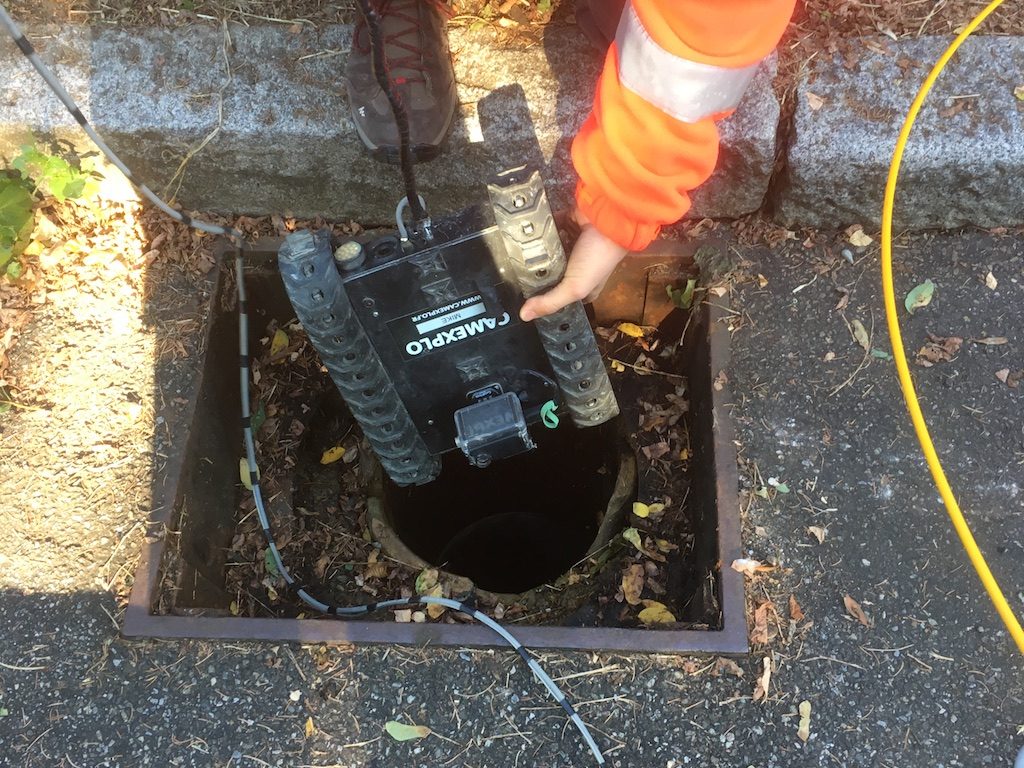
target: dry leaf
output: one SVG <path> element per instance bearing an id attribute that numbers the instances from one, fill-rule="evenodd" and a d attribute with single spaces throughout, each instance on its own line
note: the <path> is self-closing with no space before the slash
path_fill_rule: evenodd
<path id="1" fill-rule="evenodd" d="M 748 576 L 753 576 L 759 570 L 763 569 L 763 564 L 759 561 L 747 558 L 738 558 L 733 561 L 730 566 L 733 570 Z"/>
<path id="2" fill-rule="evenodd" d="M 963 342 L 961 337 L 939 337 L 929 334 L 929 342 L 922 347 L 917 353 L 915 362 L 923 367 L 931 367 L 936 363 L 950 361 L 958 354 Z"/>
<path id="3" fill-rule="evenodd" d="M 247 490 L 252 491 L 253 487 L 249 471 L 248 462 L 246 458 L 242 458 L 239 462 L 239 474 L 241 483 Z M 260 472 L 258 466 L 255 475 L 256 482 L 258 482 L 260 478 Z"/>
<path id="4" fill-rule="evenodd" d="M 388 721 L 385 725 L 386 732 L 396 741 L 404 741 L 420 739 L 430 735 L 431 731 L 429 727 L 425 726 L 415 726 L 409 725 L 395 721 Z"/>
<path id="5" fill-rule="evenodd" d="M 985 286 L 991 290 L 996 290 L 998 285 L 998 281 L 990 270 L 985 277 Z"/>
<path id="6" fill-rule="evenodd" d="M 809 738 L 810 732 L 810 726 L 811 706 L 810 702 L 805 700 L 799 704 L 799 713 L 800 717 L 798 727 L 797 735 L 805 744 Z"/>
<path id="7" fill-rule="evenodd" d="M 817 539 L 819 544 L 823 543 L 826 537 L 827 529 L 820 526 L 808 526 L 807 531 Z"/>
<path id="8" fill-rule="evenodd" d="M 870 350 L 870 338 L 864 326 L 860 320 L 854 319 L 851 323 L 851 328 L 853 336 L 856 342 L 867 352 Z"/>
<path id="9" fill-rule="evenodd" d="M 625 600 L 630 605 L 636 605 L 640 604 L 640 598 L 644 585 L 644 567 L 639 564 L 632 564 L 623 571 L 621 586 Z"/>
<path id="10" fill-rule="evenodd" d="M 730 674 L 739 677 L 744 677 L 744 672 L 740 665 L 731 659 L 723 657 L 718 657 L 711 672 L 713 676 L 719 676 L 723 674 Z"/>
<path id="11" fill-rule="evenodd" d="M 764 602 L 755 609 L 754 616 L 754 627 L 750 637 L 750 641 L 755 644 L 767 644 L 769 639 L 768 634 L 768 613 L 771 602 Z"/>
<path id="12" fill-rule="evenodd" d="M 287 334 L 281 329 L 277 329 L 272 339 L 270 347 L 270 356 L 275 356 L 286 349 L 288 347 L 290 340 Z"/>
<path id="13" fill-rule="evenodd" d="M 861 226 L 857 225 L 846 230 L 847 238 L 851 245 L 858 247 L 865 247 L 869 246 L 874 242 L 872 238 L 866 234 Z"/>
<path id="14" fill-rule="evenodd" d="M 422 595 L 430 594 L 435 587 L 439 584 L 439 570 L 432 568 L 425 568 L 417 576 L 414 585 L 417 594 Z"/>
<path id="15" fill-rule="evenodd" d="M 624 530 L 621 535 L 624 539 L 632 544 L 638 550 L 643 553 L 646 553 L 642 543 L 639 531 L 635 528 L 631 527 Z"/>
<path id="16" fill-rule="evenodd" d="M 428 604 L 426 607 L 426 614 L 432 619 L 437 619 L 444 614 L 447 609 L 445 606 L 437 604 Z M 433 597 L 443 597 L 443 586 L 437 583 L 433 588 L 426 593 L 426 596 Z"/>
<path id="17" fill-rule="evenodd" d="M 374 578 L 385 578 L 388 574 L 388 566 L 384 563 L 378 562 L 379 554 L 378 550 L 372 550 L 367 559 L 367 566 L 363 573 L 364 580 Z"/>
<path id="18" fill-rule="evenodd" d="M 648 505 L 642 502 L 634 502 L 632 506 L 632 511 L 635 516 L 642 518 L 647 518 L 650 513 L 650 509 Z"/>
<path id="19" fill-rule="evenodd" d="M 769 281 L 764 275 L 759 273 L 757 276 L 757 279 L 759 287 L 764 288 L 768 285 Z"/>
<path id="20" fill-rule="evenodd" d="M 664 539 L 660 539 L 655 539 L 655 545 L 659 551 L 666 554 L 678 549 L 679 546 Z"/>
<path id="21" fill-rule="evenodd" d="M 304 728 L 304 732 L 307 739 L 313 736 L 315 732 L 315 726 L 312 717 L 307 717 Z"/>
<path id="22" fill-rule="evenodd" d="M 327 465 L 335 462 L 339 460 L 344 456 L 346 449 L 340 445 L 336 445 L 324 451 L 320 460 L 321 465 Z"/>
<path id="23" fill-rule="evenodd" d="M 966 109 L 970 109 L 972 102 L 970 99 L 959 99 L 950 106 L 938 110 L 939 117 L 948 118 L 953 117 Z"/>
<path id="24" fill-rule="evenodd" d="M 971 342 L 984 345 L 994 346 L 1007 344 L 1009 340 L 1005 337 L 983 337 L 985 338 L 974 339 L 970 339 Z"/>
<path id="25" fill-rule="evenodd" d="M 789 611 L 791 621 L 799 622 L 804 619 L 804 614 L 794 595 L 791 594 L 789 598 Z"/>
<path id="26" fill-rule="evenodd" d="M 752 698 L 754 702 L 759 701 L 768 697 L 772 671 L 771 660 L 767 656 L 763 658 L 763 670 L 756 683 Z"/>
<path id="27" fill-rule="evenodd" d="M 642 450 L 646 458 L 653 461 L 665 455 L 671 450 L 669 444 L 665 441 L 660 441 L 649 446 L 645 446 Z"/>
<path id="28" fill-rule="evenodd" d="M 995 377 L 1001 382 L 1012 388 L 1017 388 L 1022 380 L 1024 380 L 1024 370 L 1012 371 L 1007 367 L 996 372 Z"/>
<path id="29" fill-rule="evenodd" d="M 642 338 L 645 333 L 643 328 L 633 323 L 627 322 L 623 322 L 616 326 L 619 331 L 628 336 L 634 338 Z"/>
<path id="30" fill-rule="evenodd" d="M 641 600 L 644 607 L 638 615 L 639 620 L 645 624 L 674 623 L 676 619 L 666 606 L 658 601 L 648 600 Z"/>
<path id="31" fill-rule="evenodd" d="M 855 618 L 866 627 L 870 627 L 870 621 L 858 602 L 848 595 L 844 595 L 844 604 L 848 613 Z"/>
<path id="32" fill-rule="evenodd" d="M 811 92 L 807 91 L 805 93 L 809 108 L 813 111 L 817 111 L 825 104 L 825 100 L 821 97 Z"/>

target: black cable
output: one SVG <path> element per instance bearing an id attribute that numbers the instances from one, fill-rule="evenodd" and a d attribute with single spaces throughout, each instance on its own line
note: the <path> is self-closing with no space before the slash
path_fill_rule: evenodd
<path id="1" fill-rule="evenodd" d="M 394 88 L 392 83 L 380 26 L 380 18 L 370 0 L 358 0 L 360 10 L 365 20 L 369 34 L 374 74 L 379 85 L 387 97 L 398 129 L 400 150 L 400 166 L 407 199 L 415 224 L 419 224 L 426 219 L 427 215 L 421 204 L 417 189 L 411 147 L 411 139 L 408 114 L 399 94 Z"/>
<path id="2" fill-rule="evenodd" d="M 174 220 L 200 231 L 229 238 L 239 245 L 235 260 L 236 287 L 238 299 L 240 369 L 240 387 L 243 435 L 249 477 L 258 517 L 278 572 L 304 603 L 318 611 L 334 617 L 364 615 L 381 609 L 418 605 L 439 605 L 464 614 L 485 625 L 501 637 L 512 647 L 575 725 L 599 765 L 605 765 L 606 761 L 587 726 L 557 685 L 521 643 L 499 623 L 465 603 L 440 597 L 414 596 L 352 606 L 339 606 L 322 602 L 310 594 L 305 586 L 295 580 L 285 565 L 276 544 L 262 496 L 251 421 L 250 382 L 247 299 L 244 276 L 244 251 L 249 248 L 240 230 L 196 219 L 172 207 L 134 176 L 130 170 L 92 127 L 74 100 L 42 59 L 0 2 L 0 26 L 4 27 L 19 49 L 76 121 L 111 163 L 118 168 L 143 195 Z"/>

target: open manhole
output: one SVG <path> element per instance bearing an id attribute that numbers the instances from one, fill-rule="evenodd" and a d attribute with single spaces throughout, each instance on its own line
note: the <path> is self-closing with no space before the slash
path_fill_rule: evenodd
<path id="1" fill-rule="evenodd" d="M 392 485 L 359 438 L 358 429 L 295 321 L 274 263 L 276 242 L 257 247 L 247 278 L 259 420 L 262 483 L 282 555 L 294 574 L 331 602 L 352 605 L 412 594 L 426 574 L 451 594 L 503 619 L 526 646 L 667 652 L 746 652 L 742 578 L 723 564 L 740 556 L 735 456 L 722 371 L 727 362 L 728 336 L 718 306 L 670 313 L 644 350 L 628 334 L 606 331 L 602 343 L 607 358 L 618 361 L 613 377 L 623 416 L 597 429 L 577 430 L 567 426 L 536 436 L 538 449 L 480 470 L 470 467 L 458 452 L 447 454 L 439 481 L 407 489 Z M 264 556 L 265 545 L 238 471 L 241 443 L 236 364 L 237 330 L 232 277 L 225 269 L 213 294 L 200 373 L 190 403 L 190 432 L 168 465 L 181 468 L 169 478 L 157 521 L 171 533 L 146 545 L 126 614 L 126 635 L 487 646 L 501 643 L 489 630 L 448 614 L 399 623 L 389 611 L 344 621 L 310 615 L 287 591 Z M 644 599 L 669 607 L 674 623 L 645 625 L 636 618 L 643 605 L 623 596 L 623 575 L 631 566 L 643 570 Z M 632 514 L 633 500 L 656 502 L 670 496 L 667 511 L 642 520 Z M 270 341 L 280 329 L 284 346 L 271 354 Z M 641 375 L 657 356 L 660 375 Z"/>

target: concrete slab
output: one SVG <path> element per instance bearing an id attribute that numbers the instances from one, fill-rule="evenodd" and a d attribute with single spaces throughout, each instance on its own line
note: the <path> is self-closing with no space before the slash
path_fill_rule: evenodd
<path id="1" fill-rule="evenodd" d="M 280 26 L 219 28 L 198 26 L 184 30 L 126 30 L 74 27 L 28 31 L 95 126 L 138 174 L 158 190 L 170 190 L 186 208 L 252 214 L 271 212 L 388 222 L 401 187 L 397 171 L 366 157 L 348 118 L 342 77 L 352 28 L 341 26 L 295 32 Z M 421 170 L 423 192 L 434 211 L 454 210 L 481 199 L 483 181 L 499 168 L 530 160 L 542 164 L 555 204 L 566 206 L 576 183 L 569 158 L 570 140 L 586 116 L 602 59 L 573 27 L 551 27 L 541 39 L 502 41 L 492 31 L 453 30 L 452 37 L 462 107 L 447 154 Z M 760 73 L 736 115 L 722 125 L 722 162 L 714 178 L 696 194 L 693 216 L 734 217 L 758 209 L 765 196 L 774 158 L 779 106 L 771 88 L 774 60 Z M 0 153 L 8 154 L 31 130 L 39 137 L 65 139 L 81 148 L 88 146 L 73 122 L 12 44 L 0 41 L 0 69 L 9 75 L 0 86 Z M 184 158 L 208 137 L 213 137 L 188 163 L 179 179 L 175 175 Z"/>
<path id="2" fill-rule="evenodd" d="M 911 229 L 1014 225 L 1024 222 L 1024 199 L 1014 192 L 1024 167 L 1024 103 L 1013 95 L 1024 63 L 1024 42 L 1021 38 L 981 37 L 968 40 L 942 76 L 921 114 L 905 156 L 897 212 L 897 227 Z M 879 45 L 873 38 L 857 64 L 825 55 L 815 60 L 799 85 L 793 137 L 788 153 L 788 171 L 779 201 L 779 216 L 784 223 L 822 226 L 879 221 L 886 174 L 900 126 L 920 83 L 949 42 L 947 38 L 923 38 Z"/>

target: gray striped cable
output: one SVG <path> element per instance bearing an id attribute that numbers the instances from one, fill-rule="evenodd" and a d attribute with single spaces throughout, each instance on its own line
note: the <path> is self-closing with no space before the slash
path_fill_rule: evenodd
<path id="1" fill-rule="evenodd" d="M 239 318 L 239 360 L 242 424 L 248 471 L 258 518 L 277 569 L 288 585 L 305 604 L 319 612 L 333 616 L 357 616 L 383 609 L 420 605 L 439 605 L 471 617 L 496 633 L 513 648 L 574 724 L 599 765 L 607 763 L 587 726 L 558 686 L 516 638 L 495 620 L 462 602 L 445 598 L 422 596 L 395 599 L 354 606 L 341 606 L 325 603 L 312 596 L 305 587 L 297 582 L 285 565 L 276 544 L 262 495 L 251 422 L 250 397 L 250 362 L 248 346 L 248 312 L 244 276 L 244 252 L 248 245 L 239 230 L 196 219 L 172 207 L 134 176 L 131 171 L 88 122 L 81 110 L 48 66 L 40 59 L 33 46 L 8 13 L 4 5 L 0 3 L 0 21 L 20 50 L 79 125 L 109 161 L 123 173 L 141 194 L 171 218 L 197 230 L 231 239 L 238 245 L 235 262 Z"/>

